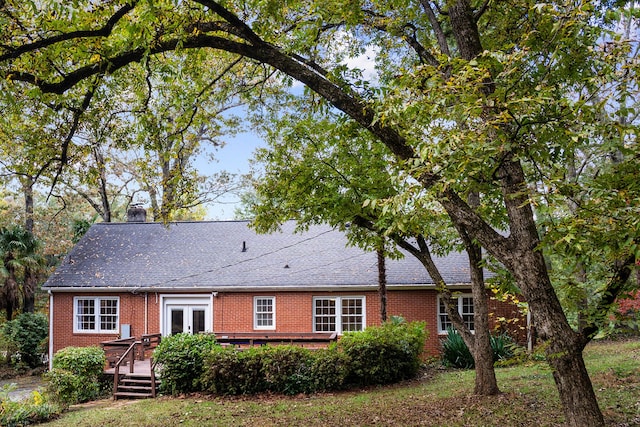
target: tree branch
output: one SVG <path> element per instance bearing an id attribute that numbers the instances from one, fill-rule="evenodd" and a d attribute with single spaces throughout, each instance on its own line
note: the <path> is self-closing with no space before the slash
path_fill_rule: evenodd
<path id="1" fill-rule="evenodd" d="M 451 56 L 446 36 L 433 10 L 429 1 L 427 0 L 420 0 L 420 3 L 425 11 L 436 37 L 439 46 L 442 53 L 448 56 Z"/>
<path id="2" fill-rule="evenodd" d="M 25 53 L 35 51 L 64 41 L 75 40 L 85 38 L 108 37 L 111 33 L 114 27 L 119 21 L 123 17 L 135 7 L 137 0 L 132 0 L 130 3 L 126 4 L 112 15 L 104 26 L 95 30 L 84 30 L 74 31 L 54 36 L 28 44 L 22 45 L 14 49 L 5 46 L 10 52 L 0 55 L 0 62 L 10 59 L 15 59 Z"/>

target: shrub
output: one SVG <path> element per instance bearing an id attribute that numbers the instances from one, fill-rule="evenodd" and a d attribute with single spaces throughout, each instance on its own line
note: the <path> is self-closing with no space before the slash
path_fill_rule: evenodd
<path id="1" fill-rule="evenodd" d="M 45 352 L 44 345 L 48 336 L 48 322 L 46 316 L 40 313 L 22 313 L 13 320 L 5 323 L 2 327 L 3 340 L 8 354 L 14 354 L 18 357 L 11 359 L 12 364 L 24 364 L 30 368 L 35 368 L 43 365 L 43 360 L 42 356 Z"/>
<path id="2" fill-rule="evenodd" d="M 447 328 L 448 337 L 442 342 L 442 361 L 445 366 L 464 369 L 471 369 L 475 367 L 475 362 L 471 353 L 458 331 L 453 328 Z M 516 346 L 511 337 L 505 333 L 489 337 L 493 356 L 493 361 L 503 363 L 514 356 L 514 349 Z"/>
<path id="3" fill-rule="evenodd" d="M 491 335 L 490 341 L 493 353 L 493 362 L 503 362 L 510 359 L 514 356 L 514 350 L 515 344 L 512 338 L 506 333 L 504 333 L 497 335 Z"/>
<path id="4" fill-rule="evenodd" d="M 54 355 L 52 363 L 53 368 L 63 369 L 69 371 L 78 376 L 88 378 L 98 378 L 103 374 L 106 361 L 104 352 L 100 347 L 94 346 L 86 347 L 67 347 L 60 350 Z"/>
<path id="5" fill-rule="evenodd" d="M 465 369 L 470 369 L 474 367 L 475 363 L 472 355 L 466 344 L 464 342 L 462 337 L 455 328 L 447 328 L 447 338 L 442 341 L 442 357 L 443 365 L 449 367 Z"/>
<path id="6" fill-rule="evenodd" d="M 310 392 L 312 388 L 311 368 L 313 357 L 311 350 L 296 346 L 288 345 L 282 345 L 273 347 L 264 347 L 262 359 L 262 370 L 269 390 L 280 393 L 291 395 L 306 392 Z"/>
<path id="7" fill-rule="evenodd" d="M 369 327 L 363 331 L 346 333 L 338 343 L 338 347 L 349 357 L 351 365 L 348 382 L 360 385 L 387 384 L 413 377 L 417 372 L 421 364 L 420 356 L 423 350 L 426 337 L 424 322 L 402 323 L 387 323 L 378 327 Z"/>
<path id="8" fill-rule="evenodd" d="M 203 363 L 206 355 L 217 345 L 214 334 L 193 334 L 181 333 L 164 338 L 155 350 L 153 356 L 160 368 L 162 378 L 161 391 L 173 395 L 192 392 L 201 390 L 201 377 L 203 373 Z"/>
<path id="9" fill-rule="evenodd" d="M 202 379 L 204 390 L 213 393 L 224 395 L 255 394 L 267 390 L 267 383 L 263 371 L 263 363 L 264 347 L 252 348 L 241 351 L 234 348 L 225 348 L 219 347 L 213 349 L 205 358 L 205 367 Z"/>
<path id="10" fill-rule="evenodd" d="M 311 362 L 310 373 L 311 378 L 308 392 L 318 392 L 338 390 L 342 389 L 346 387 L 346 381 L 350 371 L 350 359 L 348 355 L 339 349 L 337 344 L 334 343 L 325 350 L 319 350 L 313 353 L 313 357 Z"/>
<path id="11" fill-rule="evenodd" d="M 65 408 L 73 404 L 78 403 L 84 400 L 89 400 L 84 398 L 89 396 L 81 396 L 84 387 L 83 378 L 66 370 L 58 368 L 54 368 L 44 374 L 43 377 L 46 383 L 46 392 L 50 400 Z M 90 392 L 97 394 L 95 389 Z M 91 387 L 90 383 L 88 386 Z"/>
<path id="12" fill-rule="evenodd" d="M 233 348 L 214 348 L 205 358 L 205 367 L 201 380 L 205 391 L 224 395 L 253 394 L 265 391 L 270 391 L 287 394 L 308 393 L 342 389 L 349 385 L 386 384 L 415 376 L 421 364 L 420 356 L 422 352 L 426 335 L 424 323 L 389 324 L 378 327 L 371 327 L 363 332 L 346 334 L 338 343 L 332 344 L 328 349 L 313 350 L 287 345 L 271 347 L 267 346 L 240 351 Z"/>
<path id="13" fill-rule="evenodd" d="M 47 383 L 47 390 L 53 400 L 63 405 L 69 405 L 96 399 L 101 395 L 101 380 L 103 376 L 106 360 L 103 350 L 95 345 L 88 347 L 67 347 L 59 351 L 54 355 L 52 363 L 53 369 L 45 374 L 44 378 Z"/>

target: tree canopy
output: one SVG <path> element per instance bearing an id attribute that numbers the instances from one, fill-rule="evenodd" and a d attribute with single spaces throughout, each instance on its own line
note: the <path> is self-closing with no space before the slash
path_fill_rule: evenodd
<path id="1" fill-rule="evenodd" d="M 637 87 L 637 41 L 615 25 L 621 22 L 636 31 L 632 2 L 480 2 L 468 0 L 440 1 L 233 1 L 193 0 L 189 1 L 25 2 L 5 0 L 0 15 L 0 70 L 3 105 L 19 105 L 15 94 L 50 105 L 65 105 L 75 119 L 90 107 L 95 92 L 105 80 L 128 85 L 127 72 L 150 63 L 163 78 L 190 83 L 199 64 L 216 64 L 216 70 L 230 70 L 228 83 L 247 82 L 248 90 L 238 94 L 255 109 L 271 102 L 284 102 L 277 87 L 299 81 L 308 89 L 306 102 L 294 108 L 337 111 L 347 122 L 345 133 L 355 125 L 374 136 L 372 151 L 411 184 L 412 207 L 427 199 L 439 205 L 459 234 L 478 243 L 510 272 L 533 311 L 541 337 L 550 341 L 547 352 L 569 425 L 602 425 L 602 418 L 580 353 L 601 327 L 603 316 L 627 284 L 638 255 L 638 183 L 634 177 L 638 161 L 636 105 Z M 591 314 L 577 332 L 571 328 L 555 291 L 546 259 L 555 254 L 562 258 L 574 251 L 584 261 L 598 260 L 603 279 L 587 310 Z M 368 52 L 375 57 L 375 74 L 367 75 L 350 60 Z M 400 210 L 408 198 L 388 200 L 373 191 L 367 205 L 383 200 L 392 212 Z M 60 166 L 70 163 L 72 147 L 64 139 L 58 148 Z M 184 58 L 190 66 L 172 68 L 175 57 Z M 360 137 L 343 143 L 362 144 Z"/>

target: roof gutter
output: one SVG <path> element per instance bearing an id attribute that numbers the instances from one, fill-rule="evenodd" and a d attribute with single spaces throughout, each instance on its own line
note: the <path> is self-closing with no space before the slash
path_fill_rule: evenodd
<path id="1" fill-rule="evenodd" d="M 332 285 L 302 286 L 298 285 L 282 286 L 246 286 L 230 285 L 198 287 L 182 287 L 178 286 L 168 287 L 155 287 L 151 286 L 147 287 L 56 287 L 46 288 L 49 292 L 56 293 L 87 293 L 91 292 L 102 293 L 125 292 L 137 293 L 150 292 L 264 292 L 276 292 L 280 291 L 297 292 L 319 291 L 326 292 L 338 292 L 369 291 L 378 289 L 378 284 L 372 284 L 368 285 Z M 387 290 L 416 290 L 435 289 L 435 284 L 387 284 Z M 447 286 L 454 289 L 471 287 L 471 283 L 456 283 Z"/>

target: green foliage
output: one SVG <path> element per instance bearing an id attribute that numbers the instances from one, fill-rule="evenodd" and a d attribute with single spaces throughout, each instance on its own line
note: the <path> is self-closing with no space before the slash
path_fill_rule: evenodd
<path id="1" fill-rule="evenodd" d="M 266 347 L 262 357 L 263 373 L 269 390 L 280 393 L 291 395 L 311 391 L 310 383 L 312 383 L 311 368 L 314 357 L 311 350 L 296 346 L 282 345 L 283 346 Z"/>
<path id="2" fill-rule="evenodd" d="M 52 361 L 53 369 L 44 374 L 44 378 L 47 383 L 47 391 L 51 399 L 58 404 L 67 405 L 93 400 L 101 396 L 101 380 L 103 376 L 106 359 L 103 350 L 95 345 L 90 347 L 66 347 L 55 354 Z"/>
<path id="3" fill-rule="evenodd" d="M 452 367 L 464 369 L 470 369 L 475 366 L 475 362 L 471 353 L 458 331 L 453 328 L 447 328 L 447 336 L 442 343 L 442 360 L 444 365 L 448 367 Z"/>
<path id="4" fill-rule="evenodd" d="M 369 327 L 363 331 L 346 333 L 338 342 L 338 346 L 350 359 L 350 371 L 348 382 L 360 385 L 387 384 L 410 378 L 416 374 L 421 364 L 420 356 L 424 348 L 426 336 L 425 324 L 422 322 L 396 324 L 388 323 L 381 326 L 375 326 Z"/>
<path id="5" fill-rule="evenodd" d="M 85 347 L 65 347 L 54 354 L 52 364 L 53 368 L 63 369 L 81 377 L 88 378 L 97 378 L 102 375 L 106 364 L 106 360 L 104 352 L 99 346 L 89 346 Z"/>
<path id="6" fill-rule="evenodd" d="M 98 395 L 98 390 L 91 383 L 85 385 L 85 378 L 62 368 L 53 368 L 43 375 L 46 385 L 46 392 L 49 399 L 59 405 L 65 408 L 71 405 L 81 402 L 90 400 L 94 398 Z"/>
<path id="7" fill-rule="evenodd" d="M 327 349 L 311 350 L 295 346 L 283 345 L 274 347 L 266 346 L 241 350 L 230 348 L 216 348 L 207 357 L 203 383 L 206 391 L 223 395 L 254 394 L 267 391 L 285 394 L 309 393 L 343 389 L 345 385 L 349 370 L 349 357 L 335 345 Z"/>
<path id="8" fill-rule="evenodd" d="M 412 323 L 386 324 L 380 327 L 369 327 L 365 331 L 346 334 L 341 340 L 325 349 L 311 350 L 299 347 L 286 345 L 272 347 L 266 346 L 244 350 L 232 348 L 214 348 L 205 359 L 206 367 L 202 376 L 202 384 L 207 392 L 226 395 L 251 394 L 268 391 L 286 394 L 309 393 L 338 390 L 354 385 L 386 384 L 413 377 L 421 365 L 420 356 L 424 347 L 426 333 L 423 322 Z"/>
<path id="9" fill-rule="evenodd" d="M 217 347 L 208 354 L 205 360 L 205 367 L 202 379 L 204 390 L 213 393 L 224 395 L 255 394 L 267 390 L 268 386 L 266 379 L 263 373 L 263 358 L 265 351 L 263 347 L 246 349 L 241 351 L 230 347 L 225 348 Z"/>
<path id="10" fill-rule="evenodd" d="M 57 417 L 61 412 L 61 407 L 54 403 L 46 401 L 42 395 L 37 391 L 33 391 L 28 399 L 21 401 L 13 401 L 9 398 L 9 394 L 15 386 L 15 384 L 10 384 L 3 386 L 0 390 L 0 426 L 15 427 L 45 422 Z"/>
<path id="11" fill-rule="evenodd" d="M 34 368 L 43 365 L 43 360 L 42 356 L 46 351 L 45 346 L 48 335 L 48 321 L 45 315 L 38 313 L 22 313 L 13 320 L 3 324 L 0 332 L 2 335 L 2 341 L 5 346 L 5 350 L 11 353 L 15 350 L 15 357 L 11 357 L 12 364 L 24 364 L 30 368 Z"/>
<path id="12" fill-rule="evenodd" d="M 200 380 L 202 376 L 205 356 L 217 345 L 214 334 L 193 334 L 181 333 L 164 338 L 154 352 L 153 357 L 160 367 L 162 376 L 161 391 L 173 395 L 201 390 Z"/>
<path id="13" fill-rule="evenodd" d="M 514 349 L 518 346 L 508 334 L 504 333 L 497 335 L 492 335 L 490 338 L 490 342 L 493 354 L 493 359 L 495 363 L 505 363 L 514 356 Z"/>
<path id="14" fill-rule="evenodd" d="M 347 354 L 339 349 L 338 344 L 332 344 L 326 350 L 316 351 L 310 366 L 310 373 L 309 392 L 320 392 L 340 390 L 347 387 L 347 380 L 350 370 L 350 364 L 351 360 Z"/>
<path id="15" fill-rule="evenodd" d="M 447 338 L 442 341 L 442 364 L 448 367 L 466 369 L 472 369 L 475 365 L 474 359 L 470 351 L 458 331 L 453 328 L 447 328 Z M 503 366 L 509 364 L 516 354 L 518 347 L 506 332 L 498 335 L 491 335 L 490 340 L 493 356 L 493 361 Z"/>

